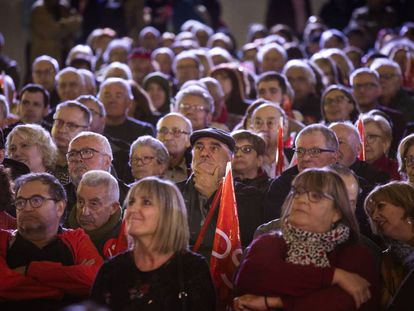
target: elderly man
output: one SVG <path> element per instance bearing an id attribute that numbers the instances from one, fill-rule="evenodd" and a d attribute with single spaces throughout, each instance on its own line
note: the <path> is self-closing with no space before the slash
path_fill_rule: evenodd
<path id="1" fill-rule="evenodd" d="M 50 98 L 50 104 L 51 108 L 55 108 L 59 102 L 59 97 L 57 93 L 56 86 L 56 75 L 59 70 L 59 65 L 57 60 L 47 55 L 43 55 L 38 57 L 33 61 L 32 68 L 32 79 L 34 83 L 42 86 L 49 92 Z"/>
<path id="2" fill-rule="evenodd" d="M 324 125 L 314 124 L 306 127 L 300 132 L 296 138 L 294 150 L 297 158 L 297 165 L 285 170 L 280 176 L 273 180 L 266 195 L 264 203 L 264 215 L 266 222 L 280 217 L 281 208 L 287 196 L 291 189 L 291 184 L 295 176 L 300 172 L 308 168 L 320 168 L 337 162 L 338 156 L 338 141 L 335 133 Z"/>
<path id="3" fill-rule="evenodd" d="M 83 76 L 78 69 L 71 67 L 66 67 L 60 71 L 56 76 L 57 86 L 57 90 L 60 100 L 61 101 L 74 100 L 78 97 L 82 95 L 86 94 L 85 80 Z"/>
<path id="4" fill-rule="evenodd" d="M 289 60 L 286 64 L 282 72 L 287 78 L 293 89 L 295 96 L 294 94 L 293 108 L 298 110 L 303 114 L 305 123 L 309 124 L 317 122 L 321 119 L 320 104 L 320 97 L 316 90 L 316 77 L 311 67 L 305 61 L 299 60 Z"/>
<path id="5" fill-rule="evenodd" d="M 271 179 L 267 175 L 262 169 L 263 160 L 265 155 L 266 147 L 265 140 L 260 136 L 250 131 L 245 130 L 241 130 L 232 133 L 232 136 L 236 143 L 232 161 L 233 174 L 236 180 L 244 184 L 257 188 L 260 192 L 265 193 L 269 187 Z"/>
<path id="6" fill-rule="evenodd" d="M 372 185 L 383 184 L 389 182 L 389 174 L 378 170 L 364 161 L 359 160 L 358 157 L 362 147 L 358 131 L 354 125 L 349 122 L 335 122 L 330 125 L 329 128 L 334 131 L 338 139 L 339 145 L 339 151 L 338 162 L 354 171 L 356 175 L 363 178 Z"/>
<path id="7" fill-rule="evenodd" d="M 64 212 L 66 204 L 66 195 L 62 186 L 56 178 L 46 173 L 24 175 L 16 181 L 15 188 L 16 198 L 15 203 L 17 218 L 17 231 L 6 231 L 0 230 L 0 269 L 2 276 L 0 280 L 0 293 L 1 299 L 0 306 L 1 310 L 59 310 L 68 303 L 87 298 L 91 287 L 102 260 L 88 236 L 80 229 L 76 230 L 64 229 L 60 227 L 60 219 Z"/>
<path id="8" fill-rule="evenodd" d="M 218 201 L 221 190 L 221 183 L 225 173 L 226 163 L 230 161 L 234 151 L 235 143 L 232 137 L 224 131 L 219 129 L 209 128 L 204 130 L 194 131 L 190 138 L 193 156 L 192 163 L 192 167 L 193 173 L 189 179 L 177 185 L 182 192 L 188 212 L 188 217 L 190 232 L 190 244 L 194 245 L 203 224 L 214 202 L 220 204 Z M 244 248 L 251 242 L 255 228 L 263 222 L 261 206 L 261 198 L 262 196 L 258 190 L 252 187 L 248 187 L 240 183 L 235 183 L 235 190 L 240 229 L 241 241 Z M 215 231 L 217 212 L 207 227 L 205 235 L 199 251 L 205 256 L 209 257 L 211 253 Z"/>
<path id="9" fill-rule="evenodd" d="M 113 156 L 111 147 L 106 137 L 96 133 L 85 131 L 76 136 L 69 144 L 68 151 L 66 155 L 68 164 L 68 169 L 71 181 L 64 186 L 68 195 L 68 213 L 69 215 L 76 201 L 76 191 L 83 176 L 87 172 L 93 170 L 100 170 L 110 172 Z M 129 189 L 129 188 L 125 183 L 118 179 L 118 183 L 120 202 L 123 202 Z"/>
<path id="10" fill-rule="evenodd" d="M 381 110 L 392 124 L 393 134 L 393 139 L 391 148 L 391 152 L 394 153 L 397 149 L 398 145 L 404 134 L 406 126 L 406 123 L 401 112 L 381 105 L 379 102 L 382 91 L 379 74 L 374 70 L 367 68 L 360 68 L 351 73 L 350 80 L 352 87 L 353 94 L 357 102 L 360 112 L 366 113 L 374 109 Z"/>
<path id="11" fill-rule="evenodd" d="M 382 91 L 379 101 L 382 105 L 402 112 L 404 117 L 407 122 L 414 120 L 414 98 L 404 89 L 402 87 L 403 78 L 400 66 L 395 61 L 385 58 L 378 58 L 373 61 L 369 69 L 375 70 L 379 74 Z"/>
<path id="12" fill-rule="evenodd" d="M 252 115 L 252 127 L 253 131 L 264 139 L 266 143 L 266 150 L 263 159 L 262 167 L 267 176 L 274 178 L 276 173 L 276 152 L 279 143 L 283 144 L 283 142 L 279 142 L 278 135 L 278 128 L 281 117 L 283 121 L 283 132 L 287 134 L 287 119 L 285 113 L 278 105 L 271 103 L 265 103 L 255 109 Z M 288 167 L 288 161 L 286 156 L 283 156 L 284 161 L 283 166 L 284 169 Z M 292 156 L 291 151 L 290 153 L 290 159 Z M 288 150 L 284 150 L 285 154 Z"/>
<path id="13" fill-rule="evenodd" d="M 53 124 L 51 134 L 54 141 L 58 149 L 58 155 L 55 174 L 63 185 L 69 182 L 69 177 L 67 167 L 66 155 L 70 141 L 78 134 L 89 129 L 91 121 L 91 114 L 88 108 L 81 104 L 75 101 L 68 101 L 60 104 L 56 107 L 56 111 L 53 117 Z"/>
<path id="14" fill-rule="evenodd" d="M 214 111 L 214 103 L 213 99 L 209 93 L 206 89 L 200 86 L 193 84 L 179 91 L 176 96 L 175 99 L 176 110 L 185 116 L 191 121 L 192 125 L 194 131 L 203 129 L 209 127 L 207 126 L 211 123 Z"/>
<path id="15" fill-rule="evenodd" d="M 178 91 L 184 83 L 190 80 L 197 80 L 202 77 L 201 70 L 202 66 L 200 61 L 196 54 L 191 51 L 183 51 L 176 56 L 173 63 L 173 72 L 176 79 L 175 86 Z"/>
<path id="16" fill-rule="evenodd" d="M 178 113 L 169 113 L 160 119 L 157 124 L 157 138 L 164 144 L 168 151 L 170 158 L 169 165 L 163 176 L 176 182 L 180 182 L 186 180 L 189 176 L 191 171 L 190 166 L 191 161 L 190 142 L 189 138 L 192 132 L 192 126 L 190 120 Z"/>
<path id="17" fill-rule="evenodd" d="M 71 212 L 68 219 L 69 228 L 82 228 L 91 239 L 98 251 L 105 259 L 114 256 L 119 249 L 118 238 L 120 232 L 122 219 L 122 212 L 119 200 L 119 191 L 118 182 L 112 175 L 107 172 L 99 170 L 93 170 L 85 173 L 80 182 L 77 189 L 77 195 L 76 206 Z"/>
<path id="18" fill-rule="evenodd" d="M 98 96 L 99 100 L 103 103 L 106 111 L 106 122 L 104 134 L 124 141 L 129 145 L 140 136 L 147 135 L 154 136 L 154 128 L 148 123 L 137 120 L 127 116 L 128 111 L 132 105 L 133 97 L 130 84 L 126 81 L 120 78 L 109 78 L 101 84 Z"/>
<path id="19" fill-rule="evenodd" d="M 276 43 L 269 43 L 260 48 L 257 54 L 258 71 L 261 73 L 271 71 L 281 72 L 284 66 L 287 61 L 287 54 L 284 48 L 280 45 Z"/>

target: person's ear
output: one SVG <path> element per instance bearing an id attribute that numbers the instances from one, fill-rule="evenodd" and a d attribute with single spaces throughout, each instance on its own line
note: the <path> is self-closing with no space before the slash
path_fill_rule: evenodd
<path id="1" fill-rule="evenodd" d="M 257 166 L 258 168 L 262 167 L 264 160 L 264 159 L 263 155 L 258 155 L 257 158 Z"/>
<path id="2" fill-rule="evenodd" d="M 60 219 L 63 215 L 66 207 L 66 202 L 62 200 L 61 200 L 57 202 L 56 203 L 57 213 Z"/>
<path id="3" fill-rule="evenodd" d="M 121 208 L 119 202 L 114 202 L 111 206 L 110 215 L 112 216 L 114 214 Z"/>

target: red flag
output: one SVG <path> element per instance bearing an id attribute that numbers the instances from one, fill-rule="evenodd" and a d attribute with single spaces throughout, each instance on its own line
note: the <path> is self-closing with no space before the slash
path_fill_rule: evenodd
<path id="1" fill-rule="evenodd" d="M 280 117 L 280 119 L 277 131 L 278 139 L 276 150 L 276 157 L 275 162 L 276 160 L 275 171 L 275 177 L 280 176 L 283 171 L 284 165 L 284 143 L 283 138 L 284 140 L 283 129 L 283 117 Z"/>
<path id="2" fill-rule="evenodd" d="M 358 159 L 362 161 L 365 161 L 365 133 L 363 120 L 359 117 L 356 124 L 357 128 L 361 141 L 361 149 Z"/>
<path id="3" fill-rule="evenodd" d="M 232 280 L 235 272 L 240 263 L 242 252 L 240 238 L 238 215 L 234 189 L 232 171 L 230 162 L 227 163 L 226 174 L 223 184 L 220 206 L 212 252 L 210 263 L 210 270 L 216 287 L 219 300 L 219 310 L 224 310 L 232 304 Z"/>

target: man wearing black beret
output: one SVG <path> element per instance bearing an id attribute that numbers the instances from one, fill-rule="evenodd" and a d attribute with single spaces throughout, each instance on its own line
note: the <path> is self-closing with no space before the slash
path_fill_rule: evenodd
<path id="1" fill-rule="evenodd" d="M 190 245 L 193 246 L 199 234 L 205 220 L 216 198 L 220 198 L 221 185 L 225 172 L 226 165 L 231 159 L 235 145 L 234 139 L 226 132 L 220 129 L 212 128 L 207 128 L 193 132 L 190 138 L 193 158 L 191 163 L 193 173 L 187 180 L 177 184 L 183 195 L 187 207 L 190 232 Z M 246 247 L 252 240 L 254 231 L 263 221 L 263 213 L 261 207 L 262 195 L 257 189 L 235 182 L 235 190 L 242 246 Z M 208 226 L 202 243 L 199 252 L 208 258 L 211 253 L 216 226 L 216 222 L 219 208 L 217 208 L 214 216 Z M 216 204 L 221 204 L 218 200 Z"/>

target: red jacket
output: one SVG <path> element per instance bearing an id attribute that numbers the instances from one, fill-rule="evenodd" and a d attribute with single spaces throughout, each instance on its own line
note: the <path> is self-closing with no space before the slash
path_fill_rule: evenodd
<path id="1" fill-rule="evenodd" d="M 261 236 L 255 240 L 242 263 L 236 279 L 236 284 L 238 295 L 249 294 L 281 297 L 284 305 L 283 311 L 307 311 L 311 310 L 326 311 L 357 310 L 353 297 L 339 287 L 331 285 L 335 268 L 340 268 L 350 272 L 356 273 L 367 280 L 371 285 L 371 299 L 360 307 L 359 311 L 378 310 L 378 289 L 379 283 L 373 259 L 369 250 L 362 245 L 348 243 L 337 246 L 335 250 L 329 253 L 328 257 L 331 264 L 331 268 L 320 268 L 312 266 L 304 266 L 286 262 L 287 245 L 282 237 L 276 233 Z"/>
<path id="2" fill-rule="evenodd" d="M 90 239 L 82 229 L 70 230 L 72 229 L 65 229 L 62 233 L 57 236 L 64 242 L 72 252 L 75 264 L 71 266 L 64 266 L 60 263 L 44 261 L 40 262 L 33 261 L 27 268 L 27 274 L 23 275 L 14 271 L 7 266 L 6 257 L 9 244 L 14 238 L 17 231 L 10 231 L 0 230 L 0 300 L 23 300 L 43 298 L 53 298 L 60 299 L 66 294 L 82 297 L 88 296 L 95 277 L 103 261 Z M 82 263 L 92 259 L 96 262 L 88 266 Z"/>

